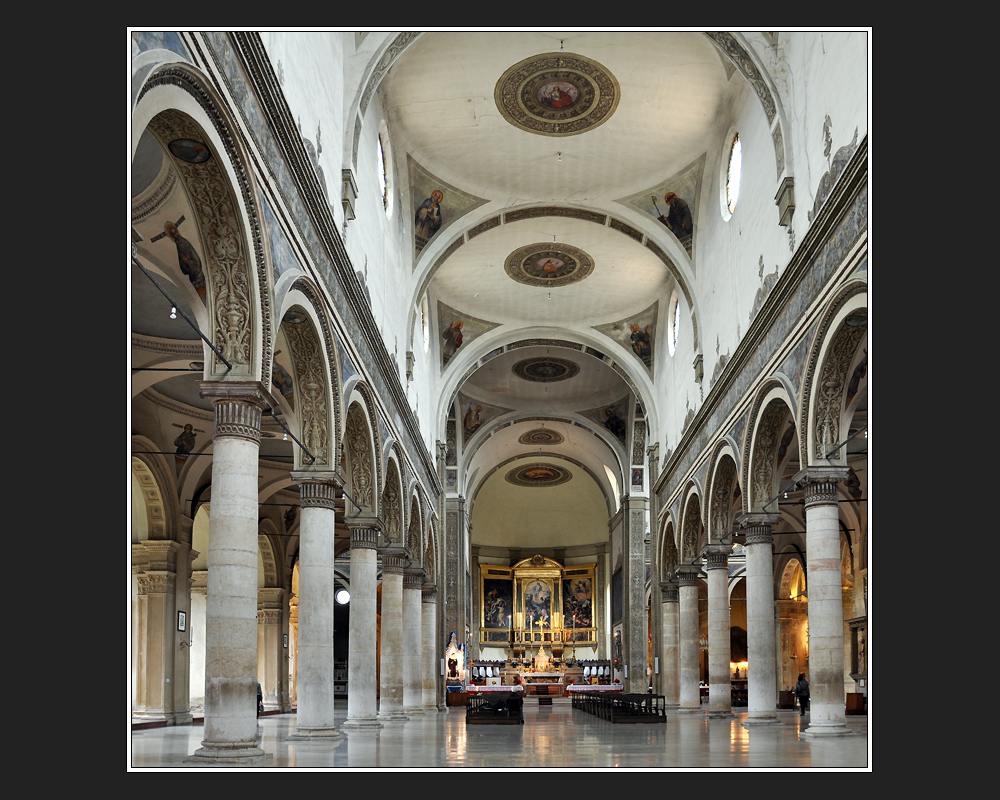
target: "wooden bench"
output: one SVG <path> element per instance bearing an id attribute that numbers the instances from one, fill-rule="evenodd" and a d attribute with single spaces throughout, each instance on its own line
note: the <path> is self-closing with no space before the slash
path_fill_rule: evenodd
<path id="1" fill-rule="evenodd" d="M 469 695 L 466 707 L 466 724 L 523 724 L 523 699 L 515 693 L 506 694 L 494 693 L 486 695 Z"/>
<path id="2" fill-rule="evenodd" d="M 613 723 L 666 723 L 665 696 L 644 694 L 600 693 L 588 693 L 584 692 L 573 695 L 573 707 L 587 712 Z"/>

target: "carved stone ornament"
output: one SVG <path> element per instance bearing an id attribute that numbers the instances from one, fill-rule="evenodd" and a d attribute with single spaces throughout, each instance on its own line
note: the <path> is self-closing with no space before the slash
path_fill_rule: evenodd
<path id="1" fill-rule="evenodd" d="M 354 501 L 364 508 L 373 509 L 373 486 L 371 461 L 369 453 L 369 440 L 367 427 L 361 417 L 361 412 L 355 408 L 348 415 L 345 436 L 350 455 L 351 471 L 351 489 Z"/>
<path id="2" fill-rule="evenodd" d="M 301 423 L 301 439 L 304 446 L 315 458 L 314 466 L 329 466 L 329 393 L 326 380 L 321 346 L 310 324 L 284 324 L 283 328 L 291 353 L 296 375 L 297 395 L 302 404 L 298 410 Z"/>
<path id="3" fill-rule="evenodd" d="M 843 460 L 843 448 L 838 452 L 831 452 L 840 441 L 842 416 L 844 409 L 844 398 L 849 376 L 849 371 L 861 340 L 867 331 L 866 316 L 859 324 L 845 323 L 838 331 L 824 363 L 816 399 L 814 438 L 816 457 Z"/>
<path id="4" fill-rule="evenodd" d="M 214 400 L 214 427 L 213 438 L 224 437 L 243 438 L 260 445 L 261 411 L 268 405 L 257 382 L 201 382 L 201 397 Z"/>
<path id="5" fill-rule="evenodd" d="M 509 277 L 514 281 L 530 286 L 551 288 L 569 285 L 583 280 L 590 275 L 594 268 L 594 260 L 590 255 L 580 249 L 566 244 L 536 243 L 519 248 L 511 253 L 505 261 L 504 268 Z"/>
<path id="6" fill-rule="evenodd" d="M 724 457 L 718 466 L 713 486 L 711 511 L 712 539 L 717 541 L 729 531 L 730 514 L 733 496 L 733 483 L 736 473 L 736 464 L 730 457 Z"/>
<path id="7" fill-rule="evenodd" d="M 495 102 L 502 115 L 512 124 L 525 131 L 555 137 L 575 135 L 597 127 L 611 117 L 617 107 L 621 92 L 618 82 L 608 70 L 598 63 L 582 56 L 564 53 L 549 53 L 526 59 L 509 68 L 498 81 L 495 91 Z"/>
<path id="8" fill-rule="evenodd" d="M 683 528 L 683 544 L 681 560 L 686 563 L 694 560 L 697 556 L 701 530 L 700 505 L 696 498 L 692 498 L 688 503 Z"/>
<path id="9" fill-rule="evenodd" d="M 402 525 L 401 520 L 401 508 L 398 484 L 393 471 L 387 480 L 383 495 L 383 516 L 385 528 L 385 534 L 390 541 L 397 543 L 401 541 Z"/>
<path id="10" fill-rule="evenodd" d="M 760 509 L 771 500 L 774 486 L 775 457 L 777 448 L 779 428 L 785 412 L 784 406 L 778 403 L 773 403 L 768 405 L 761 416 L 756 437 L 757 441 L 752 460 L 753 466 L 752 486 L 753 496 L 753 508 Z"/>
<path id="11" fill-rule="evenodd" d="M 251 362 L 251 333 L 254 328 L 255 306 L 252 296 L 247 255 L 244 249 L 240 223 L 237 217 L 238 208 L 218 159 L 196 164 L 175 157 L 172 164 L 181 177 L 191 202 L 205 249 L 212 257 L 206 260 L 211 288 L 213 328 L 212 338 L 215 345 L 229 362 L 246 368 Z M 175 111 L 167 110 L 157 115 L 149 127 L 167 142 L 182 139 L 202 140 L 206 137 L 189 118 Z"/>

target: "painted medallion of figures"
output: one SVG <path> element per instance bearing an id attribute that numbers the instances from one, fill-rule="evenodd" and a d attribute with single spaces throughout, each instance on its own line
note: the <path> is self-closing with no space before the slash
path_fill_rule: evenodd
<path id="1" fill-rule="evenodd" d="M 524 444 L 531 446 L 556 445 L 560 444 L 564 441 L 564 437 L 556 431 L 543 428 L 537 428 L 526 432 L 519 437 L 518 442 Z"/>
<path id="2" fill-rule="evenodd" d="M 505 261 L 504 268 L 510 278 L 524 285 L 554 288 L 579 282 L 589 276 L 594 268 L 594 262 L 591 256 L 579 249 L 565 244 L 555 245 L 539 243 L 520 248 L 511 253 Z"/>
<path id="3" fill-rule="evenodd" d="M 566 468 L 544 463 L 533 463 L 514 468 L 507 473 L 505 478 L 508 482 L 518 486 L 533 487 L 549 487 L 564 484 L 572 479 L 572 473 Z"/>
<path id="4" fill-rule="evenodd" d="M 616 79 L 604 66 L 580 55 L 561 52 L 533 56 L 510 67 L 501 77 L 495 88 L 494 99 L 500 112 L 509 123 L 523 130 L 547 136 L 566 136 L 579 134 L 599 126 L 614 113 L 620 98 L 620 88 Z"/>
<path id="5" fill-rule="evenodd" d="M 570 360 L 545 356 L 522 360 L 512 366 L 512 373 L 525 381 L 548 383 L 571 379 L 577 375 L 580 369 L 579 365 Z"/>

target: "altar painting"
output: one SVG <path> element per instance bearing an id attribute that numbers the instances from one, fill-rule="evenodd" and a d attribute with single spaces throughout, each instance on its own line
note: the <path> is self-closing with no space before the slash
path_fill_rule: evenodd
<path id="1" fill-rule="evenodd" d="M 483 627 L 487 629 L 500 630 L 510 630 L 513 611 L 513 583 L 509 580 L 483 579 Z"/>
<path id="2" fill-rule="evenodd" d="M 552 585 L 546 581 L 538 579 L 528 580 L 524 587 L 524 611 L 526 628 L 551 629 L 552 623 Z"/>
<path id="3" fill-rule="evenodd" d="M 562 588 L 563 598 L 563 629 L 570 629 L 567 633 L 577 628 L 590 628 L 593 624 L 592 581 L 590 577 L 563 580 Z"/>

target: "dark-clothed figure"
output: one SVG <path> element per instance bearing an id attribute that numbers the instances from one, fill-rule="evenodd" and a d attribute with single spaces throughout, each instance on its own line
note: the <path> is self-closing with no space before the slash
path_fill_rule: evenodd
<path id="1" fill-rule="evenodd" d="M 805 677 L 804 673 L 800 673 L 794 691 L 794 695 L 799 699 L 800 709 L 800 716 L 804 716 L 808 708 L 810 695 L 809 684 Z"/>

